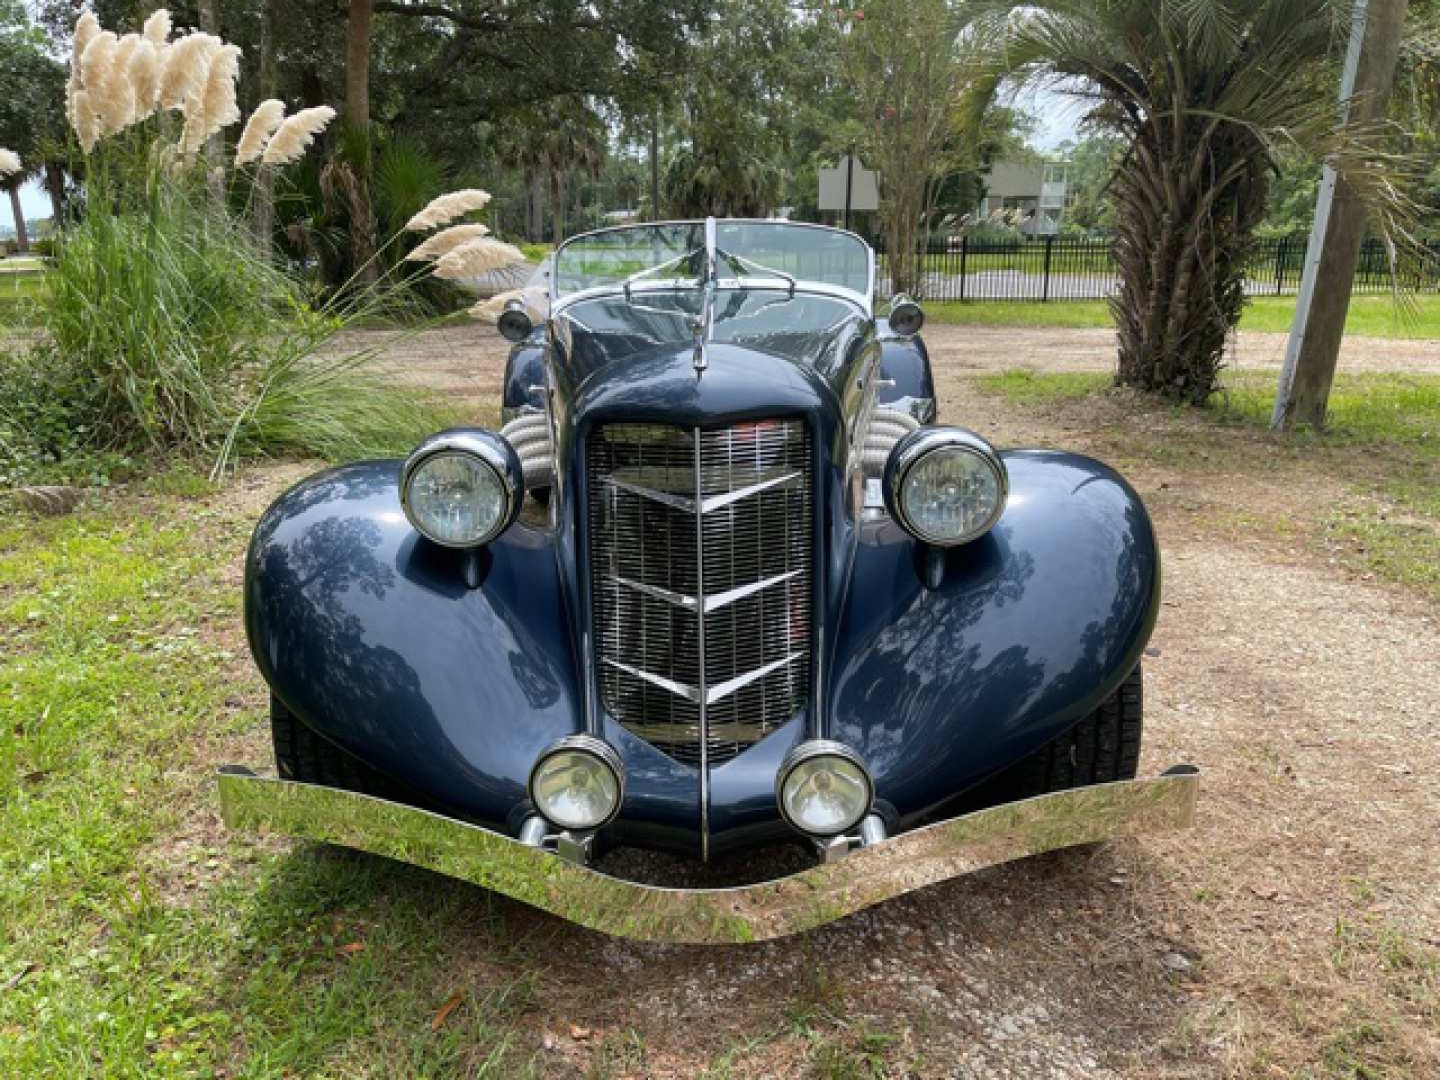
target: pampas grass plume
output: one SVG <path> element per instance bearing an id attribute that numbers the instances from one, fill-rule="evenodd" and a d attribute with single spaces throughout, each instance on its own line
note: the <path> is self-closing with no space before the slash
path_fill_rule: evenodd
<path id="1" fill-rule="evenodd" d="M 170 35 L 172 27 L 171 17 L 168 10 L 162 8 L 155 11 L 146 19 L 143 25 L 143 37 L 157 47 L 165 45 Z"/>
<path id="2" fill-rule="evenodd" d="M 137 48 L 144 39 L 139 34 L 129 33 L 119 37 L 112 61 L 112 78 L 115 68 L 127 73 L 129 64 Z"/>
<path id="3" fill-rule="evenodd" d="M 284 120 L 285 106 L 281 100 L 267 99 L 259 104 L 248 119 L 236 149 L 235 165 L 248 164 L 260 157 L 277 129 Z"/>
<path id="4" fill-rule="evenodd" d="M 464 189 L 439 196 L 409 220 L 404 227 L 405 231 L 423 232 L 444 225 L 469 212 L 482 209 L 490 200 L 490 194 L 480 189 Z"/>
<path id="5" fill-rule="evenodd" d="M 82 75 L 82 58 L 86 48 L 100 32 L 101 28 L 97 18 L 89 11 L 82 13 L 75 26 L 72 39 L 72 54 L 66 92 L 66 115 L 73 128 L 77 123 L 77 115 L 75 107 L 75 97 L 84 87 Z"/>
<path id="6" fill-rule="evenodd" d="M 187 99 L 184 108 L 186 122 L 182 137 L 182 147 L 185 152 L 192 153 L 198 150 L 210 136 L 240 119 L 240 114 L 236 101 L 236 83 L 239 77 L 239 59 L 242 51 L 234 45 L 223 45 L 210 56 L 206 75 Z"/>
<path id="7" fill-rule="evenodd" d="M 437 259 L 469 242 L 489 235 L 489 230 L 485 225 L 478 223 L 469 223 L 450 227 L 431 236 L 404 257 L 411 261 L 428 261 Z"/>
<path id="8" fill-rule="evenodd" d="M 19 155 L 12 151 L 4 148 L 0 148 L 0 179 L 22 171 L 22 163 Z"/>
<path id="9" fill-rule="evenodd" d="M 335 117 L 335 110 L 326 105 L 302 110 L 283 121 L 266 147 L 261 159 L 264 164 L 277 165 L 290 163 L 299 159 L 317 136 Z"/>
<path id="10" fill-rule="evenodd" d="M 110 65 L 102 83 L 95 88 L 99 90 L 98 106 L 105 129 L 112 132 L 122 130 L 136 119 L 137 103 L 129 68 L 135 52 L 143 40 L 138 34 L 127 34 L 120 38 L 110 59 Z M 92 101 L 97 100 L 92 93 Z"/>
<path id="11" fill-rule="evenodd" d="M 162 72 L 162 62 L 159 48 L 149 38 L 142 38 L 131 57 L 129 65 L 129 76 L 135 99 L 134 121 L 143 120 L 155 111 Z"/>
<path id="12" fill-rule="evenodd" d="M 436 277 L 449 280 L 455 280 L 473 277 L 525 261 L 522 251 L 509 244 L 487 237 L 470 241 L 445 254 L 435 262 L 433 272 Z"/>
<path id="13" fill-rule="evenodd" d="M 96 33 L 86 46 L 81 57 L 81 74 L 84 87 L 94 94 L 104 86 L 113 64 L 118 43 L 117 35 L 110 31 L 101 31 Z"/>
<path id="14" fill-rule="evenodd" d="M 96 17 L 92 12 L 86 11 L 78 18 L 73 32 L 72 53 L 72 68 L 79 70 L 81 58 L 89 44 L 101 31 L 101 25 Z"/>
<path id="15" fill-rule="evenodd" d="M 91 104 L 91 95 L 89 91 L 80 88 L 73 96 L 73 112 L 72 123 L 83 151 L 88 154 L 94 147 L 101 135 L 99 118 Z"/>
<path id="16" fill-rule="evenodd" d="M 476 319 L 493 324 L 497 323 L 500 316 L 503 312 L 507 303 L 511 300 L 524 298 L 524 290 L 512 290 L 499 293 L 489 299 L 481 301 L 468 309 L 467 314 Z"/>
<path id="17" fill-rule="evenodd" d="M 210 58 L 223 44 L 216 36 L 200 33 L 193 33 L 181 38 L 164 50 L 164 67 L 158 101 L 160 107 L 167 109 L 183 107 L 192 92 L 207 76 Z"/>

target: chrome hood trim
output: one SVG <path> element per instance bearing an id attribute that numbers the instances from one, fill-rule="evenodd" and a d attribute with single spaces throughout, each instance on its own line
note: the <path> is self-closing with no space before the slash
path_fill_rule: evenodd
<path id="1" fill-rule="evenodd" d="M 908 832 L 861 849 L 839 862 L 822 864 L 789 877 L 737 888 L 682 890 L 643 885 L 610 877 L 487 829 L 411 807 L 347 791 L 260 777 L 238 766 L 221 771 L 219 785 L 224 821 L 231 830 L 291 835 L 344 846 L 403 861 L 496 891 L 594 930 L 630 939 L 675 943 L 730 943 L 771 939 L 802 932 L 902 894 L 993 865 L 1049 851 L 1125 836 L 1168 831 L 1192 825 L 1199 792 L 1199 773 L 1193 767 L 1180 766 L 1156 778 L 1078 788 L 991 808 Z"/>

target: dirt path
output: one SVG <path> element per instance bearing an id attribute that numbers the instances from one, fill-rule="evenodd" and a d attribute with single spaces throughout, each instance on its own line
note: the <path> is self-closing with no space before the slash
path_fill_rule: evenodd
<path id="1" fill-rule="evenodd" d="M 1145 775 L 1187 761 L 1205 773 L 1201 818 L 1193 832 L 1029 861 L 925 890 L 795 939 L 736 949 L 661 947 L 615 941 L 475 890 L 475 926 L 460 925 L 434 962 L 436 986 L 483 985 L 495 964 L 522 964 L 534 979 L 534 1009 L 521 1021 L 551 1075 L 772 1076 L 810 1068 L 819 1074 L 983 1077 L 1440 1075 L 1440 859 L 1440 615 L 1433 607 L 1329 564 L 1288 535 L 1239 524 L 1259 508 L 1265 521 L 1303 514 L 1335 493 L 1328 477 L 1250 469 L 1236 476 L 1156 463 L 1131 471 L 1158 524 L 1166 564 L 1165 602 L 1147 666 Z M 1045 444 L 1103 451 L 1111 418 L 1024 410 L 976 391 L 973 373 L 1022 364 L 1079 370 L 1109 366 L 1105 333 L 940 327 L 930 336 L 944 418 L 960 418 L 1008 445 Z M 489 330 L 438 336 L 406 358 L 417 379 L 478 403 L 498 389 L 504 346 Z M 1379 370 L 1440 370 L 1440 345 L 1350 341 L 1344 363 Z M 1269 364 L 1277 335 L 1240 335 L 1245 363 Z M 401 878 L 399 890 L 452 888 L 428 874 Z"/>
<path id="2" fill-rule="evenodd" d="M 1021 368 L 1049 371 L 1113 371 L 1115 362 L 1115 338 L 1112 330 L 971 326 L 932 323 L 923 333 L 932 352 L 942 352 L 959 371 L 991 371 Z M 1354 337 L 1345 339 L 1340 362 L 1341 372 L 1383 371 L 1440 373 L 1440 341 Z M 1283 358 L 1286 334 L 1243 331 L 1237 334 L 1227 356 L 1228 366 L 1238 369 L 1278 369 Z"/>

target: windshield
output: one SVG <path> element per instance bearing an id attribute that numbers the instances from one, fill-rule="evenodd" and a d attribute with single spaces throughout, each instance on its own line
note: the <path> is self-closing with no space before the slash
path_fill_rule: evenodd
<path id="1" fill-rule="evenodd" d="M 751 280 L 775 277 L 786 283 L 817 283 L 849 289 L 866 298 L 870 293 L 870 255 L 866 244 L 853 234 L 820 227 L 773 221 L 724 220 L 715 222 L 718 278 Z M 626 227 L 580 236 L 562 246 L 554 256 L 552 287 L 555 298 L 603 285 L 673 284 L 694 285 L 703 280 L 705 261 L 705 222 L 684 222 Z"/>

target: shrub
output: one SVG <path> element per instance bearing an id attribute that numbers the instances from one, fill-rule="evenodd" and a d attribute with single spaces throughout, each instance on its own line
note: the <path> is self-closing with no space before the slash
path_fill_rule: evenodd
<path id="1" fill-rule="evenodd" d="M 449 418 L 421 392 L 393 388 L 376 369 L 376 349 L 347 351 L 337 337 L 342 331 L 408 303 L 411 281 L 460 275 L 422 260 L 392 264 L 405 270 L 364 288 L 343 288 L 319 304 L 296 269 L 278 264 L 244 219 L 248 196 L 269 173 L 299 160 L 335 114 L 324 106 L 285 117 L 282 102 L 264 102 L 245 126 L 234 171 L 211 169 L 201 147 L 241 118 L 234 102 L 239 50 L 210 35 L 192 34 L 171 41 L 168 14 L 156 12 L 140 34 L 114 35 L 87 12 L 77 23 L 66 109 L 85 157 L 84 213 L 61 232 L 37 309 L 48 340 L 0 364 L 0 482 L 103 474 L 143 453 L 204 454 L 218 473 L 243 454 L 299 453 L 341 458 L 402 450 Z M 472 189 L 419 206 L 422 168 L 397 157 L 389 179 L 391 212 L 425 216 L 425 232 L 483 206 L 490 196 Z M 486 258 L 520 258 L 509 246 L 482 239 L 468 243 L 457 269 L 466 271 Z"/>

